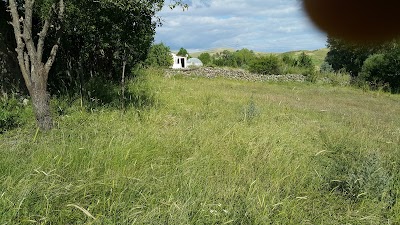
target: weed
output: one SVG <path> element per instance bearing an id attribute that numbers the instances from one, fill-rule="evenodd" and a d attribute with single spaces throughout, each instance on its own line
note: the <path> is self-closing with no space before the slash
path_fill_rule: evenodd
<path id="1" fill-rule="evenodd" d="M 257 107 L 255 101 L 254 103 L 253 97 L 251 97 L 247 104 L 244 108 L 242 112 L 242 121 L 243 121 L 250 124 L 254 122 L 254 120 L 258 117 L 260 113 Z"/>

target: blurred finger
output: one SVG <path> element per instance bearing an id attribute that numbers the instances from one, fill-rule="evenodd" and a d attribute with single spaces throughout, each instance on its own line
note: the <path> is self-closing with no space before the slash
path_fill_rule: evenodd
<path id="1" fill-rule="evenodd" d="M 361 42 L 382 41 L 390 40 L 400 36 L 400 1 L 386 1 L 364 0 L 303 0 L 305 10 L 316 25 L 321 29 L 331 36 L 338 37 L 351 41 Z"/>

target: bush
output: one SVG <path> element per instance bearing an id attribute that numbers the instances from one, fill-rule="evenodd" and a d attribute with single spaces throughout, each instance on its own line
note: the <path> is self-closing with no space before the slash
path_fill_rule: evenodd
<path id="1" fill-rule="evenodd" d="M 372 89 L 376 89 L 381 88 L 387 91 L 399 92 L 400 88 L 400 49 L 396 50 L 390 51 L 384 54 L 376 54 L 372 55 L 366 59 L 363 65 L 362 69 L 360 73 L 360 80 L 367 81 Z"/>
<path id="2" fill-rule="evenodd" d="M 314 68 L 314 67 L 311 57 L 307 55 L 303 52 L 298 56 L 297 63 L 297 64 L 299 67 L 308 68 Z"/>
<path id="3" fill-rule="evenodd" d="M 288 54 L 284 54 L 283 53 L 282 58 L 283 63 L 284 63 L 289 66 L 292 67 L 296 67 L 298 63 L 296 59 L 290 55 Z"/>
<path id="4" fill-rule="evenodd" d="M 265 75 L 280 74 L 281 72 L 281 62 L 278 57 L 273 55 L 268 55 L 270 56 L 266 56 L 255 59 L 251 65 L 250 66 L 250 71 L 254 73 L 264 74 Z"/>
<path id="5" fill-rule="evenodd" d="M 325 61 L 321 64 L 320 69 L 320 73 L 333 73 L 334 71 L 332 65 Z"/>
<path id="6" fill-rule="evenodd" d="M 358 83 L 364 83 L 366 82 L 369 86 L 371 88 L 375 90 L 379 88 L 380 87 L 386 87 L 385 89 L 387 92 L 389 85 L 385 85 L 385 78 L 384 78 L 386 73 L 387 63 L 383 54 L 374 54 L 367 58 L 364 63 L 362 69 L 358 78 Z"/>
<path id="7" fill-rule="evenodd" d="M 329 73 L 323 73 L 323 75 L 327 80 L 328 78 L 329 83 L 334 86 L 346 86 L 350 84 L 351 78 L 350 74 L 344 72 L 340 72 L 336 73 L 333 72 Z"/>
<path id="8" fill-rule="evenodd" d="M 24 116 L 24 108 L 23 104 L 19 102 L 17 98 L 14 96 L 10 97 L 6 96 L 4 96 L 0 98 L 0 133 L 2 133 L 8 130 L 10 130 L 19 126 L 25 123 Z"/>
<path id="9" fill-rule="evenodd" d="M 173 58 L 171 54 L 170 48 L 162 43 L 158 44 L 155 44 L 151 47 L 147 58 L 145 62 L 147 66 L 158 67 L 167 68 L 172 66 L 173 64 Z"/>
<path id="10" fill-rule="evenodd" d="M 204 65 L 210 65 L 212 61 L 211 59 L 211 55 L 208 53 L 201 53 L 199 57 L 198 57 L 202 62 Z"/>

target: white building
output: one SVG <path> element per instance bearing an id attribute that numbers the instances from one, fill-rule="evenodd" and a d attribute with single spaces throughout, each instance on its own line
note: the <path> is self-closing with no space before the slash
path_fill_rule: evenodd
<path id="1" fill-rule="evenodd" d="M 183 69 L 188 67 L 187 62 L 187 57 L 177 56 L 176 54 L 172 53 L 171 53 L 173 57 L 173 61 L 174 61 L 172 68 L 175 69 Z"/>

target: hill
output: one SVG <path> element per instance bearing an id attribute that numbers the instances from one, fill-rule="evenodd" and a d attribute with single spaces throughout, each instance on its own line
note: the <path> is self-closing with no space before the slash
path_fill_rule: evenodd
<path id="1" fill-rule="evenodd" d="M 281 53 L 276 53 L 258 52 L 254 52 L 259 55 L 272 54 L 280 55 L 284 54 L 288 54 L 296 57 L 303 52 L 304 52 L 312 58 L 314 64 L 318 66 L 322 64 L 329 50 L 328 48 L 323 48 L 321 49 L 315 50 L 309 51 L 311 50 L 300 50 L 287 52 Z M 212 55 L 221 52 L 225 50 L 231 51 L 232 52 L 236 50 L 232 49 L 218 48 L 219 49 L 214 49 L 206 51 L 190 53 L 191 57 L 197 57 L 202 53 L 208 53 Z"/>
<path id="2" fill-rule="evenodd" d="M 311 57 L 313 61 L 314 65 L 320 65 L 323 63 L 326 56 L 329 51 L 329 49 L 328 48 L 325 48 L 321 49 L 309 51 L 310 50 L 304 50 L 292 51 L 284 53 L 277 53 L 280 54 L 288 54 L 296 57 L 302 53 L 303 52 Z"/>
<path id="3" fill-rule="evenodd" d="M 201 55 L 199 54 L 205 53 L 209 53 L 210 55 L 214 55 L 214 54 L 222 52 L 226 50 L 233 52 L 237 50 L 234 49 L 232 48 L 215 48 L 217 49 L 206 50 L 208 51 L 194 52 L 189 54 L 193 57 L 198 57 Z"/>

